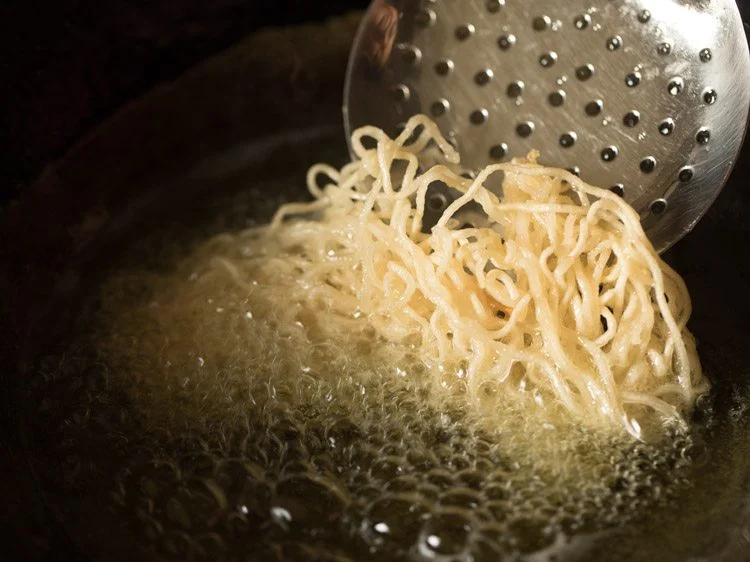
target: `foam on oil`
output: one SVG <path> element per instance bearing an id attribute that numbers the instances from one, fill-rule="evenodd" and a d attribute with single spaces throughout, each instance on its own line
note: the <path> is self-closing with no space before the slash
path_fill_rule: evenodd
<path id="1" fill-rule="evenodd" d="M 636 443 L 628 436 L 580 428 L 550 408 L 506 403 L 494 388 L 476 401 L 462 394 L 460 385 L 439 385 L 410 346 L 377 341 L 364 318 L 353 317 L 343 330 L 326 324 L 326 309 L 290 299 L 292 278 L 264 277 L 256 263 L 275 257 L 250 235 L 225 233 L 153 268 L 128 268 L 111 275 L 80 319 L 81 334 L 63 355 L 44 361 L 38 387 L 55 398 L 39 402 L 40 426 L 59 425 L 59 432 L 50 437 L 60 452 L 59 478 L 71 487 L 96 485 L 102 501 L 156 552 L 172 559 L 299 560 L 494 560 L 537 552 L 552 553 L 570 537 L 621 527 L 671 500 L 686 484 L 693 444 L 689 433 L 672 429 L 660 443 Z M 217 257 L 242 265 L 244 284 L 238 284 Z M 443 380 L 455 380 L 455 365 Z"/>

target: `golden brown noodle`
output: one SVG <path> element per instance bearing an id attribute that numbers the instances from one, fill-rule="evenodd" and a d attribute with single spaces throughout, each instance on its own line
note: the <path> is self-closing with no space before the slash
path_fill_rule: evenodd
<path id="1" fill-rule="evenodd" d="M 249 251 L 263 276 L 294 276 L 294 294 L 279 295 L 280 301 L 307 302 L 324 337 L 345 338 L 363 314 L 381 338 L 413 345 L 429 368 L 452 368 L 473 397 L 488 383 L 499 384 L 504 396 L 531 396 L 538 402 L 556 402 L 585 423 L 619 425 L 638 438 L 645 417 L 678 419 L 709 386 L 701 371 L 693 339 L 686 326 L 692 308 L 683 280 L 661 260 L 645 235 L 636 212 L 617 195 L 588 185 L 568 172 L 518 161 L 486 167 L 473 181 L 462 178 L 448 166 L 458 162 L 458 155 L 428 118 L 417 115 L 394 141 L 378 128 L 364 127 L 354 133 L 351 144 L 358 159 L 339 170 L 321 164 L 310 169 L 307 182 L 315 202 L 282 206 L 269 226 L 246 232 Z M 461 193 L 428 234 L 422 231 L 428 187 L 438 180 Z M 456 214 L 471 201 L 480 206 L 488 218 L 487 225 L 460 229 Z M 421 172 L 418 157 L 437 150 L 444 162 Z M 504 174 L 502 199 L 484 186 L 492 175 Z M 222 258 L 216 262 L 232 274 L 238 284 L 248 284 L 230 259 Z M 365 138 L 375 142 L 375 148 L 365 148 Z M 320 176 L 328 180 L 324 188 L 317 187 Z"/>

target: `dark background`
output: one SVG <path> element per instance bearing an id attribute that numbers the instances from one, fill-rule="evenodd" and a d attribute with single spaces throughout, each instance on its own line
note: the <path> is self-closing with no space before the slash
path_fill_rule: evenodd
<path id="1" fill-rule="evenodd" d="M 89 129 L 128 100 L 138 96 L 159 82 L 177 77 L 198 60 L 229 46 L 259 27 L 325 20 L 329 16 L 367 7 L 368 0 L 0 0 L 0 204 L 14 198 L 47 162 L 58 157 Z"/>

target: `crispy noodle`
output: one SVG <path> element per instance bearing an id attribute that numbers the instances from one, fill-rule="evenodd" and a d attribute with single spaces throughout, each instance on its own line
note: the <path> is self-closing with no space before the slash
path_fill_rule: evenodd
<path id="1" fill-rule="evenodd" d="M 645 235 L 636 212 L 616 194 L 588 185 L 567 171 L 535 165 L 534 160 L 490 165 L 469 181 L 450 168 L 459 156 L 429 119 L 417 115 L 394 141 L 376 127 L 364 127 L 354 132 L 351 143 L 357 159 L 338 170 L 324 164 L 311 167 L 307 180 L 314 202 L 282 205 L 269 225 L 256 230 L 246 239 L 264 250 L 257 267 L 268 275 L 294 279 L 283 300 L 302 302 L 317 313 L 317 325 L 330 337 L 343 337 L 365 320 L 383 340 L 410 344 L 429 366 L 463 365 L 457 369 L 470 395 L 476 395 L 485 383 L 494 383 L 505 397 L 529 396 L 560 405 L 583 424 L 619 426 L 639 438 L 644 418 L 679 421 L 709 385 L 701 370 L 693 338 L 686 326 L 692 308 L 684 281 L 659 257 Z M 459 193 L 428 234 L 422 226 L 429 186 L 439 180 Z M 463 226 L 456 216 L 470 202 L 479 205 L 488 218 L 483 226 Z M 442 163 L 421 171 L 418 157 L 437 150 Z M 492 176 L 503 175 L 502 198 L 484 187 Z M 240 284 L 248 282 L 228 258 L 219 260 Z"/>

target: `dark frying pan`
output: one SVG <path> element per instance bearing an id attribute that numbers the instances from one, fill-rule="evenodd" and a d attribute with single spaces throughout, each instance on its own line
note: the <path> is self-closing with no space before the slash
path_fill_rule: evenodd
<path id="1" fill-rule="evenodd" d="M 43 420 L 30 418 L 29 390 L 38 359 L 66 339 L 74 328 L 82 293 L 100 281 L 112 258 L 125 250 L 134 235 L 167 223 L 198 239 L 213 228 L 203 220 L 216 203 L 241 193 L 249 176 L 264 186 L 299 186 L 306 166 L 321 159 L 340 163 L 346 158 L 340 112 L 344 67 L 358 17 L 346 17 L 320 24 L 286 27 L 258 32 L 221 54 L 198 65 L 173 82 L 160 85 L 95 128 L 4 207 L 0 222 L 3 356 L 3 392 L 8 432 L 4 442 L 6 477 L 1 488 L 9 506 L 0 522 L 11 559 L 145 559 L 154 555 L 146 540 L 130 534 L 115 516 L 86 495 L 101 491 L 91 478 L 70 488 L 58 476 L 66 471 L 55 441 L 58 428 L 44 429 Z M 569 555 L 569 559 L 672 560 L 750 560 L 750 412 L 744 406 L 750 398 L 750 325 L 750 266 L 745 258 L 750 237 L 750 205 L 744 183 L 750 167 L 750 147 L 745 148 L 730 183 L 707 217 L 666 258 L 684 275 L 693 296 L 695 310 L 691 326 L 699 341 L 702 362 L 714 381 L 713 422 L 704 433 L 705 452 L 685 494 L 667 512 L 645 515 L 641 521 Z M 229 219 L 229 228 L 242 224 L 246 200 Z M 204 55 L 222 45 L 217 39 L 199 55 Z M 99 474 L 118 469 L 102 461 Z M 294 147 L 292 161 L 279 147 Z M 243 31 L 235 22 L 232 33 L 239 37 Z M 34 165 L 28 154 L 21 167 Z"/>

